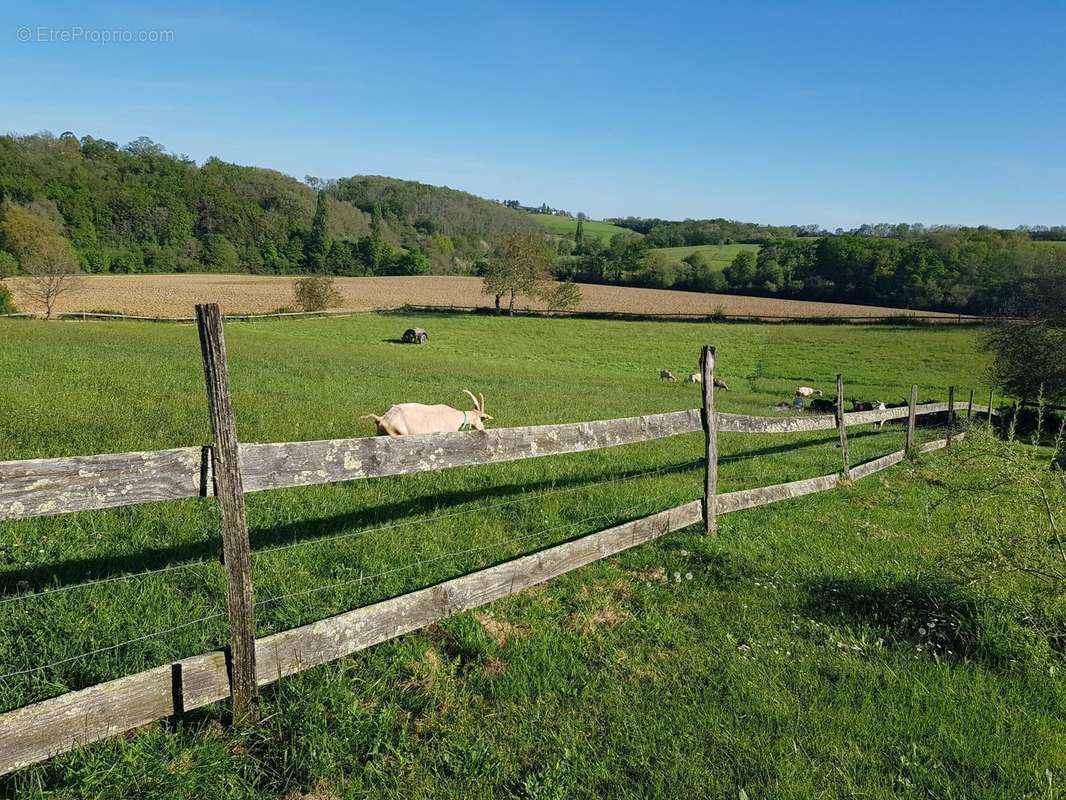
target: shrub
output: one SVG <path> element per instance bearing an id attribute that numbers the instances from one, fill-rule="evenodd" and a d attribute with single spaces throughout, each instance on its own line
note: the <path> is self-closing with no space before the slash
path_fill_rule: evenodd
<path id="1" fill-rule="evenodd" d="M 1066 625 L 1066 547 L 1059 521 L 1066 516 L 1066 492 L 1062 492 L 1062 476 L 1050 467 L 1055 457 L 1043 449 L 1017 441 L 999 442 L 994 435 L 975 424 L 963 442 L 948 449 L 941 487 L 943 496 L 932 508 L 952 524 L 943 561 L 962 585 L 985 589 L 987 594 L 1007 599 L 1016 606 L 1013 616 L 1048 642 L 1060 640 Z M 1040 441 L 1043 418 L 1039 415 L 1033 441 Z M 1063 429 L 1059 427 L 1053 450 L 1061 447 Z"/>
<path id="2" fill-rule="evenodd" d="M 334 284 L 334 278 L 327 276 L 311 276 L 297 280 L 294 289 L 295 301 L 298 307 L 305 311 L 321 311 L 339 305 L 342 299 Z"/>
<path id="3" fill-rule="evenodd" d="M 575 308 L 581 303 L 582 295 L 580 288 L 572 281 L 568 280 L 559 283 L 546 295 L 545 299 L 549 309 L 553 311 L 568 310 Z"/>
<path id="4" fill-rule="evenodd" d="M 0 250 L 0 279 L 7 276 L 11 276 L 17 274 L 19 267 L 19 263 L 15 256 L 5 250 Z"/>
<path id="5" fill-rule="evenodd" d="M 0 314 L 8 314 L 15 313 L 16 309 L 13 302 L 11 293 L 9 289 L 0 282 Z"/>

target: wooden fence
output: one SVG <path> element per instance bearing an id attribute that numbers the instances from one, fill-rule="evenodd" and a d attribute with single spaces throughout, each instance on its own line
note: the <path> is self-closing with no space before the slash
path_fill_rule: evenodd
<path id="1" fill-rule="evenodd" d="M 564 317 L 595 319 L 648 320 L 707 322 L 801 323 L 904 324 L 985 325 L 995 322 L 995 318 L 960 313 L 940 312 L 918 313 L 899 309 L 885 308 L 883 314 L 850 315 L 846 314 L 750 314 L 718 312 L 666 312 L 652 313 L 609 311 L 553 310 L 523 308 L 515 309 L 514 316 Z M 496 310 L 489 306 L 470 306 L 438 304 L 406 304 L 400 310 L 409 312 L 494 314 Z"/>
<path id="2" fill-rule="evenodd" d="M 418 629 L 457 612 L 476 607 L 698 522 L 711 534 L 720 515 L 830 489 L 847 479 L 858 480 L 900 462 L 914 446 L 915 417 L 930 414 L 982 414 L 991 425 L 993 396 L 987 405 L 966 404 L 948 403 L 917 404 L 916 386 L 906 408 L 844 413 L 842 382 L 838 382 L 836 414 L 815 416 L 759 417 L 717 412 L 714 407 L 714 349 L 702 352 L 703 408 L 612 420 L 392 438 L 381 437 L 267 444 L 238 444 L 230 405 L 225 347 L 219 308 L 213 305 L 197 307 L 213 442 L 209 445 L 156 451 L 0 462 L 0 521 L 184 498 L 217 496 L 227 584 L 229 647 L 52 698 L 0 715 L 0 775 L 83 745 L 232 696 L 235 716 L 254 716 L 257 687 Z M 596 450 L 702 431 L 706 441 L 706 477 L 703 498 L 423 589 L 255 640 L 254 608 L 243 495 L 247 492 L 412 473 Z M 843 459 L 842 472 L 777 485 L 717 494 L 717 433 L 781 433 L 835 429 L 839 432 Z M 848 464 L 847 427 L 895 419 L 908 419 L 907 448 L 859 465 Z M 916 448 L 925 452 L 948 446 L 950 436 Z"/>
<path id="3" fill-rule="evenodd" d="M 998 318 L 946 312 L 919 313 L 885 308 L 885 314 L 848 315 L 824 314 L 763 314 L 672 312 L 653 313 L 567 310 L 544 310 L 524 308 L 515 310 L 515 316 L 566 317 L 582 319 L 671 321 L 694 322 L 806 323 L 811 324 L 875 324 L 984 325 L 1015 319 L 1007 317 Z M 357 310 L 345 309 L 318 311 L 280 311 L 260 313 L 228 314 L 227 319 L 233 321 L 251 321 L 277 319 L 298 319 L 320 317 L 344 317 L 376 313 L 440 313 L 491 314 L 494 310 L 489 306 L 429 305 L 406 304 L 400 307 L 383 307 Z M 196 323 L 196 316 L 164 316 L 85 311 L 70 311 L 53 313 L 53 319 L 70 320 L 125 320 L 130 321 Z M 10 314 L 0 314 L 0 318 L 39 318 L 41 314 L 33 312 L 19 312 Z"/>

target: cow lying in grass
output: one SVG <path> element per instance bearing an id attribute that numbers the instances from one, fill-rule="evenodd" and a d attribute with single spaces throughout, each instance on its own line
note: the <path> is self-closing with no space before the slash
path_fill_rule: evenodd
<path id="1" fill-rule="evenodd" d="M 393 405 L 381 416 L 370 414 L 361 418 L 375 421 L 379 435 L 387 435 L 393 437 L 422 434 L 472 430 L 485 431 L 484 421 L 494 419 L 485 413 L 483 394 L 478 399 L 471 391 L 464 390 L 474 403 L 474 409 L 467 411 L 459 410 L 446 405 L 427 405 L 419 403 L 405 403 Z"/>

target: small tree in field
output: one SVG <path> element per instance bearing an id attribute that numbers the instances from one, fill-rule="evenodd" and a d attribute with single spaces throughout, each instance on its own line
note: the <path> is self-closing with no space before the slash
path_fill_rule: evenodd
<path id="1" fill-rule="evenodd" d="M 340 304 L 343 299 L 335 287 L 334 278 L 326 276 L 311 276 L 297 280 L 294 289 L 296 303 L 303 311 L 322 311 Z"/>
<path id="2" fill-rule="evenodd" d="M 559 283 L 544 296 L 550 311 L 572 310 L 581 304 L 582 297 L 581 289 L 572 281 L 568 280 Z"/>
<path id="3" fill-rule="evenodd" d="M 509 296 L 508 314 L 513 315 L 516 296 L 522 294 L 531 297 L 543 297 L 545 284 L 550 278 L 551 258 L 543 236 L 525 232 L 516 232 L 507 235 L 501 242 L 494 257 L 488 264 L 483 275 L 483 293 L 495 297 L 496 312 L 500 314 L 502 297 Z"/>
<path id="4" fill-rule="evenodd" d="M 45 307 L 46 318 L 51 318 L 56 303 L 61 296 L 79 288 L 81 271 L 77 257 L 61 226 L 52 220 L 19 206 L 10 206 L 5 212 L 3 221 L 0 225 L 0 233 L 7 248 L 15 254 L 26 277 L 22 287 L 22 293 L 32 301 Z"/>

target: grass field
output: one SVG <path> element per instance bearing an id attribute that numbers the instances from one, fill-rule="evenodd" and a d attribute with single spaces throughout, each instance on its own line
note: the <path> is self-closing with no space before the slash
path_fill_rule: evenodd
<path id="1" fill-rule="evenodd" d="M 750 251 L 757 254 L 760 248 L 759 244 L 730 244 L 726 245 L 709 245 L 662 248 L 656 248 L 655 252 L 663 253 L 675 260 L 682 260 L 694 252 L 702 252 L 709 263 L 720 271 L 732 261 L 740 251 Z"/>
<path id="2" fill-rule="evenodd" d="M 1056 661 L 996 599 L 952 582 L 940 563 L 963 512 L 943 507 L 943 454 L 833 492 L 725 517 L 716 539 L 684 532 L 348 659 L 284 680 L 266 695 L 261 723 L 236 730 L 223 727 L 221 706 L 58 758 L 0 783 L 7 796 L 80 798 L 603 797 L 856 797 L 1047 797 L 1066 769 L 1066 693 Z M 694 370 L 700 344 L 713 343 L 730 391 L 717 394 L 722 410 L 763 414 L 801 383 L 829 390 L 843 370 L 850 398 L 895 400 L 917 381 L 924 400 L 979 381 L 986 365 L 971 330 L 643 323 L 453 316 L 417 317 L 432 337 L 425 348 L 392 343 L 405 317 L 369 314 L 343 319 L 228 324 L 227 339 L 239 433 L 242 441 L 280 441 L 370 434 L 360 415 L 402 400 L 461 403 L 460 388 L 483 392 L 498 426 L 595 419 L 696 407 L 697 387 L 658 381 L 658 369 Z M 702 439 L 698 434 L 607 451 L 418 475 L 248 495 L 259 635 L 311 621 L 700 496 Z M 214 502 L 192 500 L 0 524 L 0 584 L 8 595 L 181 564 L 177 570 L 0 604 L 0 707 L 6 709 L 217 647 L 224 639 L 224 611 Z M 0 320 L 0 460 L 156 448 L 209 441 L 197 339 L 193 326 Z M 833 430 L 812 435 L 721 437 L 722 492 L 832 472 L 840 463 Z M 902 430 L 853 430 L 853 463 L 900 448 Z M 170 633 L 24 675 L 9 674 L 180 625 Z M 919 631 L 932 618 L 953 633 L 934 648 Z"/>
<path id="3" fill-rule="evenodd" d="M 573 237 L 576 231 L 577 222 L 575 218 L 544 214 L 533 214 L 536 221 L 551 233 L 563 236 Z M 619 233 L 632 233 L 639 236 L 634 231 L 602 221 L 586 220 L 583 228 L 585 236 L 591 237 L 595 236 L 602 240 L 607 245 L 613 236 Z"/>
<path id="4" fill-rule="evenodd" d="M 1036 241 L 1037 247 L 1060 249 L 1066 250 L 1066 241 L 1056 240 L 1052 240 L 1048 241 Z"/>
<path id="5" fill-rule="evenodd" d="M 296 278 L 241 275 L 190 274 L 186 275 L 99 275 L 82 278 L 78 289 L 60 298 L 56 311 L 111 311 L 125 314 L 191 317 L 196 303 L 218 302 L 227 313 L 268 313 L 294 305 L 293 286 Z M 581 284 L 582 299 L 578 311 L 642 314 L 711 314 L 721 309 L 730 314 L 752 314 L 810 316 L 924 314 L 936 313 L 847 304 Z M 338 308 L 352 310 L 395 309 L 406 305 L 442 305 L 491 307 L 492 298 L 484 295 L 480 278 L 456 276 L 404 277 L 336 278 L 336 287 L 342 296 Z M 12 278 L 6 281 L 13 291 L 16 304 L 20 309 L 39 312 L 22 292 L 23 278 Z M 544 308 L 544 304 L 520 296 L 517 307 Z"/>

